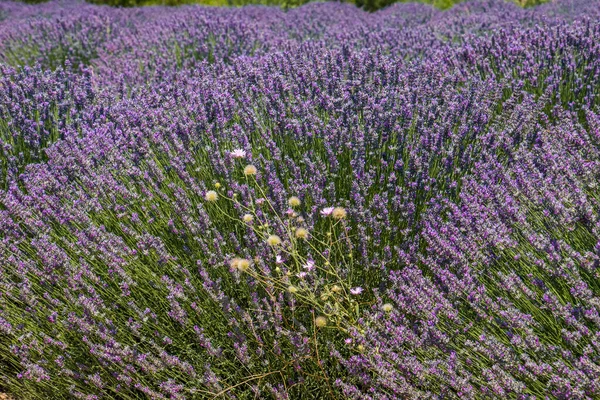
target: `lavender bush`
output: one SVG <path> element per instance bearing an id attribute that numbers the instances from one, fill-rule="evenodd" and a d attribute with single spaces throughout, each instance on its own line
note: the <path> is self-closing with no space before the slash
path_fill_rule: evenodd
<path id="1" fill-rule="evenodd" d="M 398 4 L 371 15 L 343 3 L 310 4 L 285 12 L 275 8 L 208 9 L 202 7 L 119 9 L 63 1 L 35 6 L 0 2 L 0 388 L 20 399 L 164 399 L 259 398 L 288 399 L 509 398 L 600 399 L 600 186 L 600 43 L 600 1 L 561 0 L 527 10 L 501 1 L 470 1 L 443 12 L 421 4 Z"/>

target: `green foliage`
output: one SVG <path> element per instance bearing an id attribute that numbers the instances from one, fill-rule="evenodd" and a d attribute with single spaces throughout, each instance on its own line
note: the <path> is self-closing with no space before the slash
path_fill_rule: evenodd
<path id="1" fill-rule="evenodd" d="M 375 11 L 386 7 L 394 3 L 399 2 L 398 0 L 355 0 L 355 4 L 359 7 L 363 8 L 368 11 Z M 419 2 L 430 4 L 436 7 L 442 9 L 446 9 L 462 0 L 420 0 Z M 401 0 L 400 2 L 406 2 Z"/>

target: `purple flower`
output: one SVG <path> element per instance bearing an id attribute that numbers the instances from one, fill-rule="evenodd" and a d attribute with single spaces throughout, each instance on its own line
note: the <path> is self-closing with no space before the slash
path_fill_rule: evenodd
<path id="1" fill-rule="evenodd" d="M 320 212 L 322 216 L 328 216 L 332 214 L 335 208 L 336 207 L 327 207 L 323 209 L 322 208 L 321 212 Z"/>
<path id="2" fill-rule="evenodd" d="M 361 287 L 355 287 L 350 289 L 350 293 L 353 295 L 360 295 L 363 291 L 364 289 Z"/>
<path id="3" fill-rule="evenodd" d="M 309 259 L 303 266 L 303 268 L 310 272 L 311 271 L 315 268 L 315 263 L 314 261 Z"/>
<path id="4" fill-rule="evenodd" d="M 245 150 L 241 149 L 235 149 L 229 153 L 232 158 L 238 159 L 245 158 L 247 153 L 246 152 Z"/>

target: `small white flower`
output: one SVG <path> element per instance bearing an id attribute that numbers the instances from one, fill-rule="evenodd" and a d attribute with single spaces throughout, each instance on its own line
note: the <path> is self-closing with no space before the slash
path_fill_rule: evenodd
<path id="1" fill-rule="evenodd" d="M 246 157 L 246 151 L 242 149 L 236 149 L 231 152 L 230 151 L 230 156 L 237 159 Z"/>
<path id="2" fill-rule="evenodd" d="M 214 202 L 217 201 L 218 197 L 218 193 L 213 190 L 212 190 L 205 192 L 205 200 L 210 202 Z"/>
<path id="3" fill-rule="evenodd" d="M 322 210 L 321 211 L 321 215 L 324 216 L 328 216 L 332 214 L 334 210 L 334 207 L 327 207 Z"/>
<path id="4" fill-rule="evenodd" d="M 276 264 L 282 264 L 284 262 L 283 258 L 279 255 L 277 255 L 276 258 Z"/>

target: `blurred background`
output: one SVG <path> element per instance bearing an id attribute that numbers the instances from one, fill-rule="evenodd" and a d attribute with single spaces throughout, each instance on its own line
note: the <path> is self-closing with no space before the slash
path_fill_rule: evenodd
<path id="1" fill-rule="evenodd" d="M 199 4 L 213 6 L 242 6 L 252 4 L 279 6 L 286 8 L 295 7 L 309 2 L 311 0 L 86 0 L 92 3 L 99 4 L 104 4 L 114 6 L 129 7 L 147 5 L 153 5 L 174 6 L 186 4 Z M 367 11 L 375 11 L 398 2 L 409 2 L 405 0 L 350 0 L 346 2 L 353 3 Z M 417 2 L 429 4 L 441 9 L 446 9 L 463 0 L 410 0 L 413 2 Z M 511 0 L 523 7 L 531 7 L 546 2 L 547 0 Z M 23 0 L 28 3 L 39 3 L 47 0 Z"/>

